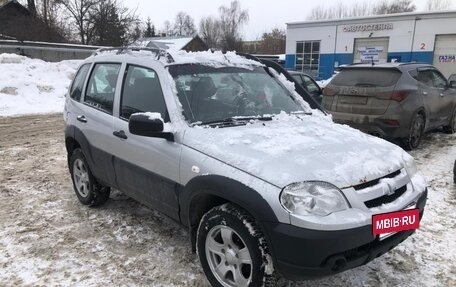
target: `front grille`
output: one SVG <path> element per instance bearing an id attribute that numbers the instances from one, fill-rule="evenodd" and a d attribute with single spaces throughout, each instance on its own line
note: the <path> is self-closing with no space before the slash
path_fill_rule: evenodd
<path id="1" fill-rule="evenodd" d="M 380 206 L 384 204 L 390 203 L 394 201 L 404 194 L 407 190 L 407 186 L 405 184 L 404 186 L 396 190 L 393 194 L 389 195 L 385 195 L 371 200 L 365 202 L 365 204 L 368 208 L 372 208 Z"/>
<path id="2" fill-rule="evenodd" d="M 398 170 L 385 176 L 368 182 L 362 183 L 354 186 L 352 187 L 356 190 L 359 190 L 367 188 L 378 184 L 382 178 L 393 178 L 400 174 L 402 170 Z"/>

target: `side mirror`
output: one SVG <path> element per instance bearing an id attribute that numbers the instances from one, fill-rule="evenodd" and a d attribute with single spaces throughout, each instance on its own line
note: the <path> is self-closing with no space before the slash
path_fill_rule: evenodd
<path id="1" fill-rule="evenodd" d="M 174 137 L 173 133 L 168 132 L 164 132 L 164 124 L 162 118 L 153 118 L 146 114 L 134 114 L 130 116 L 129 123 L 129 130 L 131 134 L 148 137 L 162 138 L 170 141 L 174 141 Z"/>

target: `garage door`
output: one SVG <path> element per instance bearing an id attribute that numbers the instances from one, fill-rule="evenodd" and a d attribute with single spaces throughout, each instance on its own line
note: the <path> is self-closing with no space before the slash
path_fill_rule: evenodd
<path id="1" fill-rule="evenodd" d="M 388 50 L 389 38 L 359 38 L 355 39 L 354 52 L 354 63 L 386 63 L 387 61 Z"/>
<path id="2" fill-rule="evenodd" d="M 435 43 L 433 64 L 447 77 L 456 72 L 456 35 L 437 35 Z"/>

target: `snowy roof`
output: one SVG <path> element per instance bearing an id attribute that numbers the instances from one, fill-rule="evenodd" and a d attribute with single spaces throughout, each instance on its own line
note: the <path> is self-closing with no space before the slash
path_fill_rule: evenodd
<path id="1" fill-rule="evenodd" d="M 146 47 L 161 48 L 161 49 L 177 51 L 181 50 L 191 42 L 194 38 L 195 37 L 155 37 L 153 38 L 145 38 L 141 39 L 136 42 L 135 41 L 135 45 L 143 47 Z"/>

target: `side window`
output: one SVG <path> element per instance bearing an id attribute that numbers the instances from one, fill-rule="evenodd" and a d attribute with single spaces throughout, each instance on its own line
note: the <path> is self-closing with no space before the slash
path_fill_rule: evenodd
<path id="1" fill-rule="evenodd" d="M 113 105 L 116 86 L 121 64 L 101 63 L 95 65 L 91 75 L 84 100 L 85 103 L 96 108 L 106 112 L 112 114 L 113 110 Z"/>
<path id="2" fill-rule="evenodd" d="M 169 118 L 163 94 L 157 74 L 154 70 L 137 66 L 129 65 L 127 69 L 127 73 L 123 84 L 123 88 L 120 111 L 120 117 L 124 119 L 128 120 L 133 113 L 144 112 L 153 112 L 160 113 L 165 122 L 169 121 Z"/>
<path id="3" fill-rule="evenodd" d="M 300 75 L 299 74 L 295 74 L 291 76 L 299 83 L 299 84 L 304 86 L 304 88 L 306 88 L 304 84 Z"/>
<path id="4" fill-rule="evenodd" d="M 421 83 L 429 87 L 433 87 L 434 86 L 433 79 L 433 75 L 431 70 L 427 69 L 425 70 L 420 70 L 419 69 L 418 74 L 416 79 Z"/>
<path id="5" fill-rule="evenodd" d="M 447 86 L 447 82 L 445 78 L 438 72 L 436 71 L 432 71 L 433 76 L 434 80 L 434 87 L 439 88 L 445 88 Z"/>
<path id="6" fill-rule="evenodd" d="M 303 76 L 305 83 L 309 93 L 318 93 L 320 90 L 318 86 L 312 80 L 312 79 L 307 76 Z"/>
<path id="7" fill-rule="evenodd" d="M 88 72 L 90 68 L 90 64 L 83 64 L 85 65 L 81 66 L 74 79 L 72 86 L 70 90 L 70 96 L 73 100 L 78 101 L 80 101 L 82 93 L 84 82 L 87 76 Z"/>

